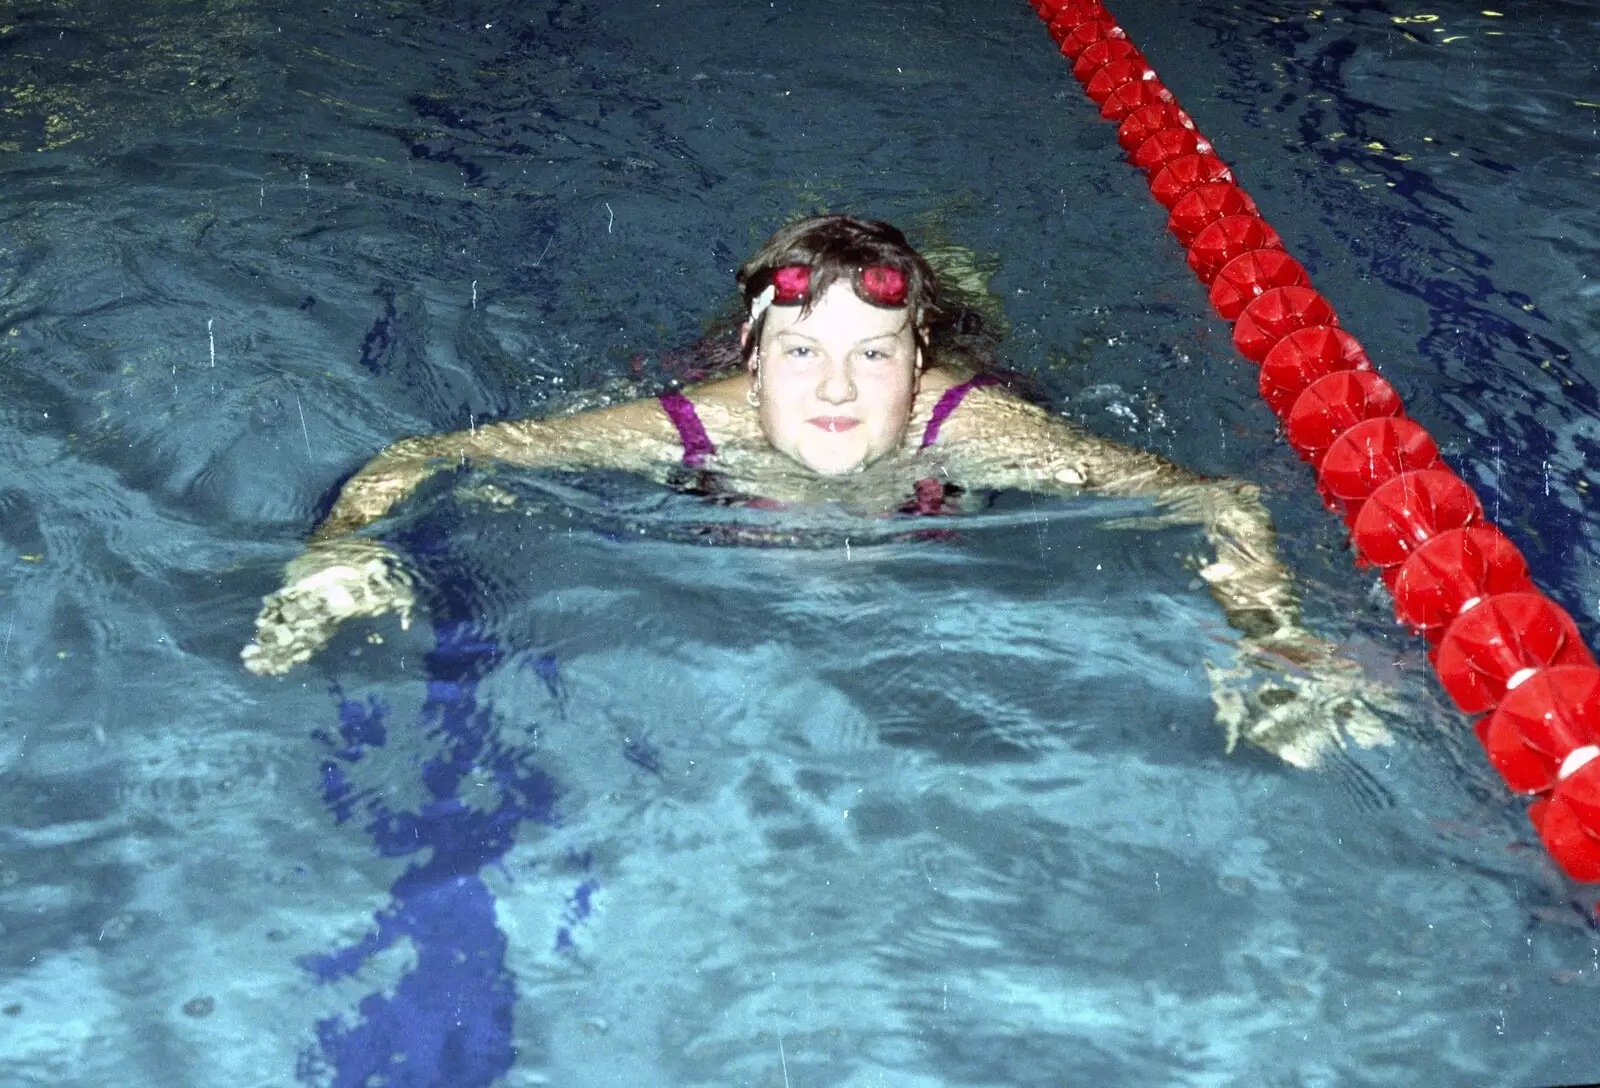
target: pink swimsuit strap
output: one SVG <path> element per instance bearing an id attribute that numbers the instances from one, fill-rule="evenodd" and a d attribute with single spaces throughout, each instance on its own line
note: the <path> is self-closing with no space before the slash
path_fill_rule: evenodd
<path id="1" fill-rule="evenodd" d="M 716 455 L 715 447 L 699 418 L 692 402 L 688 397 L 678 392 L 670 392 L 659 395 L 658 401 L 677 429 L 683 449 L 682 464 L 697 468 L 702 467 L 707 459 Z"/>
<path id="2" fill-rule="evenodd" d="M 945 391 L 935 406 L 922 438 L 920 449 L 926 449 L 937 441 L 942 425 L 960 405 L 967 394 L 974 389 L 999 383 L 1000 379 L 990 374 L 979 374 L 965 382 L 952 387 Z"/>

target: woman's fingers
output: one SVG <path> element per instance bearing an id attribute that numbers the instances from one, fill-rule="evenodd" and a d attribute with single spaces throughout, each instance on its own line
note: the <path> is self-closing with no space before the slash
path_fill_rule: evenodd
<path id="1" fill-rule="evenodd" d="M 291 565 L 291 572 L 306 571 L 284 588 L 266 598 L 256 621 L 256 638 L 240 654 L 246 669 L 259 675 L 281 675 L 315 655 L 345 620 L 360 616 L 373 616 L 396 611 L 403 627 L 408 627 L 416 601 L 413 582 L 391 553 L 377 545 L 321 556 L 330 562 L 323 567 L 307 562 L 309 555 Z"/>
<path id="2" fill-rule="evenodd" d="M 309 587 L 296 583 L 267 598 L 258 619 L 255 639 L 241 654 L 246 668 L 259 675 L 282 675 L 295 665 L 309 659 L 327 642 L 342 619 L 353 613 L 346 606 L 349 596 L 342 587 L 325 580 L 317 586 Z"/>
<path id="3" fill-rule="evenodd" d="M 1334 645 L 1305 633 L 1288 637 L 1241 641 L 1238 665 L 1226 668 L 1211 662 L 1206 664 L 1219 723 L 1227 730 L 1229 751 L 1241 739 L 1268 751 L 1294 766 L 1316 767 L 1328 750 L 1352 742 L 1363 747 L 1385 744 L 1391 739 L 1381 715 L 1397 708 L 1396 692 L 1367 678 L 1356 663 L 1340 655 Z"/>

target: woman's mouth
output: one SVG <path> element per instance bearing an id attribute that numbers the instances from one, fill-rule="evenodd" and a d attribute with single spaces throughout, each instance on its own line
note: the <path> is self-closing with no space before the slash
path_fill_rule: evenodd
<path id="1" fill-rule="evenodd" d="M 830 433 L 841 433 L 857 426 L 861 421 L 855 417 L 837 416 L 818 416 L 807 420 L 810 424 Z"/>

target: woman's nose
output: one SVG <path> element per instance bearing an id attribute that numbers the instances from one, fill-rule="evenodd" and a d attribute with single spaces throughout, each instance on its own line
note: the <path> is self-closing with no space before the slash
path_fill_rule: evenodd
<path id="1" fill-rule="evenodd" d="M 848 362 L 842 361 L 830 361 L 824 368 L 821 380 L 817 392 L 819 399 L 829 403 L 844 403 L 856 399 L 856 389 Z"/>

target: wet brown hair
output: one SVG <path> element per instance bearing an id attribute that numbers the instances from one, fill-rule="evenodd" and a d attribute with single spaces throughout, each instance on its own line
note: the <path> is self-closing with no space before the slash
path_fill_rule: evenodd
<path id="1" fill-rule="evenodd" d="M 811 270 L 809 298 L 803 303 L 802 314 L 809 313 L 812 305 L 840 278 L 851 283 L 861 269 L 875 265 L 893 268 L 905 275 L 907 289 L 905 306 L 910 310 L 917 342 L 926 348 L 930 326 L 940 318 L 937 277 L 932 267 L 908 242 L 903 234 L 890 224 L 843 215 L 826 215 L 797 220 L 780 229 L 738 270 L 737 281 L 746 311 L 771 282 L 776 269 L 799 264 Z M 743 354 L 747 360 L 758 345 L 765 313 L 753 325 Z"/>

